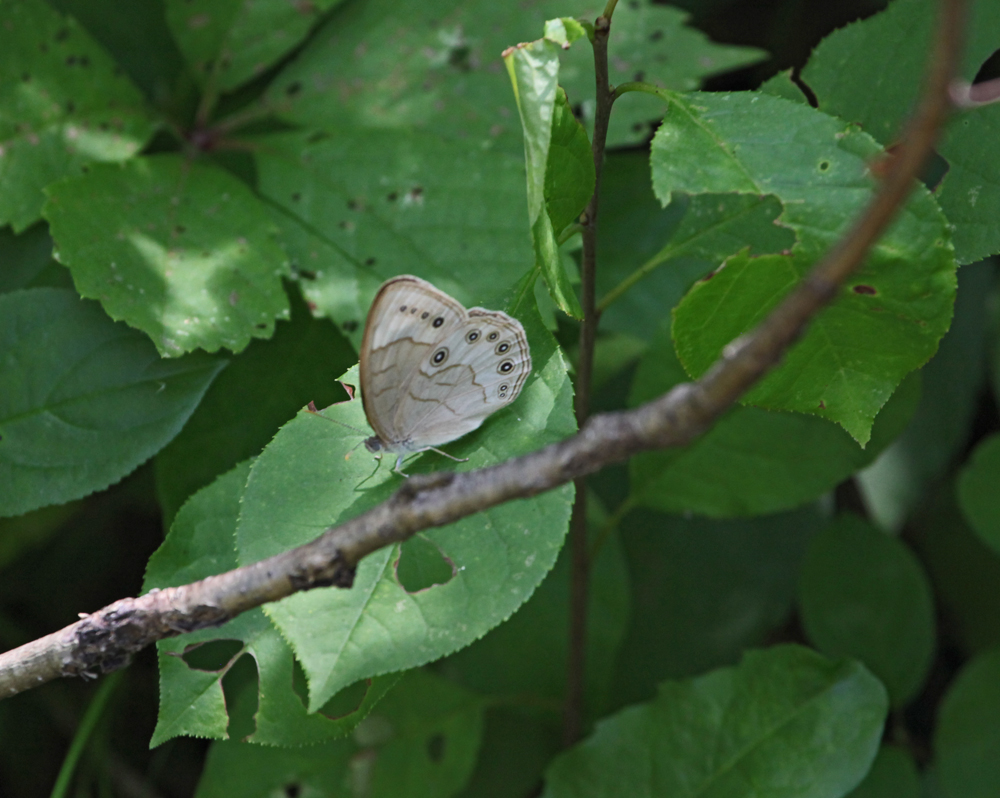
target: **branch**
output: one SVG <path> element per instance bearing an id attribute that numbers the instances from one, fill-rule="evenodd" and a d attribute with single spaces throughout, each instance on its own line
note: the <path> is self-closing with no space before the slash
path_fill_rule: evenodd
<path id="1" fill-rule="evenodd" d="M 269 559 L 187 585 L 120 600 L 56 632 L 0 655 L 0 696 L 10 696 L 63 676 L 95 676 L 126 666 L 132 654 L 159 639 L 223 623 L 245 611 L 303 590 L 334 585 L 349 588 L 357 562 L 375 550 L 405 540 L 420 530 L 443 525 L 507 501 L 533 496 L 648 450 L 688 445 L 780 360 L 784 352 L 803 333 L 810 319 L 834 298 L 841 283 L 859 263 L 905 201 L 949 111 L 948 84 L 955 70 L 964 8 L 964 0 L 945 0 L 929 76 L 917 113 L 905 131 L 879 192 L 845 236 L 756 330 L 729 345 L 718 362 L 698 381 L 682 384 L 638 409 L 592 416 L 574 437 L 489 468 L 460 473 L 438 473 L 409 478 L 387 502 L 325 533 L 312 542 Z"/>
<path id="2" fill-rule="evenodd" d="M 595 171 L 594 191 L 581 219 L 583 248 L 581 275 L 583 319 L 580 326 L 575 391 L 576 424 L 582 428 L 590 414 L 590 400 L 595 344 L 600 313 L 596 305 L 597 227 L 601 179 L 611 107 L 614 99 L 609 81 L 608 46 L 612 13 L 617 0 L 609 0 L 605 13 L 595 21 L 592 43 L 595 69 L 596 103 L 592 148 Z M 583 717 L 589 563 L 587 548 L 587 487 L 585 478 L 578 478 L 575 484 L 575 498 L 570 523 L 569 541 L 571 552 L 570 621 L 567 663 L 567 680 L 563 724 L 563 744 L 568 748 L 581 737 Z"/>

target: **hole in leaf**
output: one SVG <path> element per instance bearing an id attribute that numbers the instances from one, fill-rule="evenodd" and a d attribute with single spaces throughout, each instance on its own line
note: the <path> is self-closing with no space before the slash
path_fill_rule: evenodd
<path id="1" fill-rule="evenodd" d="M 443 733 L 437 733 L 430 737 L 427 742 L 427 750 L 428 756 L 432 762 L 438 763 L 443 760 L 445 752 L 446 739 Z"/>
<path id="2" fill-rule="evenodd" d="M 229 737 L 234 740 L 247 740 L 256 730 L 255 718 L 258 708 L 259 685 L 256 661 L 248 653 L 238 658 L 222 679 L 222 684 L 226 708 L 229 719 L 227 730 Z"/>
<path id="3" fill-rule="evenodd" d="M 286 784 L 283 789 L 284 793 L 287 798 L 298 798 L 301 792 L 301 785 L 294 783 Z"/>
<path id="4" fill-rule="evenodd" d="M 192 669 L 213 672 L 219 671 L 226 667 L 243 648 L 243 642 L 236 640 L 215 640 L 193 646 L 185 651 L 182 657 L 186 664 Z"/>
<path id="5" fill-rule="evenodd" d="M 416 535 L 402 545 L 400 557 L 396 564 L 396 576 L 401 586 L 409 593 L 414 593 L 431 587 L 438 584 L 445 584 L 455 575 L 456 571 L 453 563 L 445 557 L 435 544 L 422 535 Z"/>
<path id="6" fill-rule="evenodd" d="M 830 162 L 825 160 L 819 163 L 818 167 L 820 171 L 827 171 L 830 167 Z"/>
<path id="7" fill-rule="evenodd" d="M 985 61 L 978 71 L 973 81 L 973 85 L 991 80 L 1000 76 L 1000 50 L 997 50 L 990 56 Z"/>

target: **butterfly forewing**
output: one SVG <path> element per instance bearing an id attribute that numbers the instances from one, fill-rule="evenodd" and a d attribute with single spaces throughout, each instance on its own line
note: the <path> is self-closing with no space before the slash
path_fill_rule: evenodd
<path id="1" fill-rule="evenodd" d="M 532 367 L 528 345 L 521 323 L 503 313 L 476 308 L 467 311 L 455 300 L 419 278 L 405 276 L 392 279 L 380 289 L 369 313 L 361 351 L 361 384 L 366 416 L 380 439 L 389 451 L 412 451 L 449 442 L 477 428 L 487 416 L 516 399 Z"/>

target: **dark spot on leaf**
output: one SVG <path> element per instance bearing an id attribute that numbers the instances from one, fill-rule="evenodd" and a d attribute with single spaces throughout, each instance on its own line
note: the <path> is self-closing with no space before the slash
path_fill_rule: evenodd
<path id="1" fill-rule="evenodd" d="M 176 225 L 174 229 L 174 233 L 178 235 L 182 234 L 186 232 L 186 228 L 182 225 Z"/>
<path id="2" fill-rule="evenodd" d="M 363 262 L 367 266 L 371 266 L 375 265 L 376 261 L 377 260 L 373 257 L 369 257 Z"/>
<path id="3" fill-rule="evenodd" d="M 67 66 L 73 66 L 77 61 L 77 56 L 71 55 L 66 57 L 65 62 Z"/>
<path id="4" fill-rule="evenodd" d="M 352 210 L 356 210 L 358 208 L 358 204 L 355 199 L 352 199 L 348 200 L 347 205 L 348 209 Z"/>
<path id="5" fill-rule="evenodd" d="M 358 328 L 358 322 L 354 320 L 350 320 L 343 322 L 342 327 L 348 333 L 356 331 Z"/>
<path id="6" fill-rule="evenodd" d="M 645 72 L 640 70 L 636 72 L 633 78 L 634 81 L 639 82 L 643 81 L 645 76 Z"/>
<path id="7" fill-rule="evenodd" d="M 301 785 L 294 783 L 290 783 L 284 786 L 283 790 L 287 798 L 298 798 L 301 792 Z"/>
<path id="8" fill-rule="evenodd" d="M 259 323 L 255 325 L 256 329 L 264 330 L 267 329 L 267 324 L 263 323 Z"/>
<path id="9" fill-rule="evenodd" d="M 443 734 L 437 733 L 429 738 L 427 742 L 427 750 L 428 756 L 433 763 L 441 762 L 444 757 L 446 740 Z"/>
<path id="10" fill-rule="evenodd" d="M 81 67 L 89 67 L 90 64 L 89 57 L 85 55 L 79 57 L 79 63 Z"/>
<path id="11" fill-rule="evenodd" d="M 663 30 L 656 30 L 651 33 L 649 37 L 650 41 L 658 41 L 663 38 Z"/>
<path id="12" fill-rule="evenodd" d="M 314 313 L 317 311 L 318 307 L 316 303 L 310 300 L 306 303 L 310 311 Z"/>
<path id="13" fill-rule="evenodd" d="M 825 403 L 821 400 L 819 403 L 819 409 L 824 409 L 826 408 Z"/>
<path id="14" fill-rule="evenodd" d="M 106 131 L 110 128 L 109 127 L 108 123 L 104 122 L 101 122 L 98 127 L 102 131 Z"/>
<path id="15" fill-rule="evenodd" d="M 75 103 L 72 101 L 68 101 L 66 104 L 66 114 L 70 114 L 74 113 L 75 109 Z"/>
<path id="16" fill-rule="evenodd" d="M 56 41 L 63 41 L 67 39 L 69 35 L 69 30 L 66 28 L 62 28 L 56 33 L 55 38 Z"/>
<path id="17" fill-rule="evenodd" d="M 26 72 L 22 74 L 22 81 L 26 82 L 30 82 L 32 76 L 28 73 Z"/>
<path id="18" fill-rule="evenodd" d="M 824 160 L 819 163 L 818 167 L 820 171 L 827 171 L 830 167 L 830 162 Z"/>
<path id="19" fill-rule="evenodd" d="M 302 89 L 302 85 L 300 81 L 295 81 L 286 88 L 286 96 L 294 96 L 298 94 Z"/>
<path id="20" fill-rule="evenodd" d="M 291 195 L 291 199 L 296 202 L 298 202 L 301 198 L 301 194 L 298 192 L 296 192 Z"/>
<path id="21" fill-rule="evenodd" d="M 853 289 L 855 293 L 867 295 L 876 295 L 877 291 L 874 287 L 866 285 L 859 285 L 854 285 Z"/>
<path id="22" fill-rule="evenodd" d="M 316 280 L 316 272 L 309 270 L 299 270 L 298 273 L 301 278 L 308 280 Z"/>
<path id="23" fill-rule="evenodd" d="M 646 124 L 639 122 L 632 124 L 632 130 L 637 133 L 642 131 Z"/>
<path id="24" fill-rule="evenodd" d="M 392 192 L 387 195 L 387 200 L 391 202 L 395 202 L 398 197 L 398 195 L 396 192 Z"/>

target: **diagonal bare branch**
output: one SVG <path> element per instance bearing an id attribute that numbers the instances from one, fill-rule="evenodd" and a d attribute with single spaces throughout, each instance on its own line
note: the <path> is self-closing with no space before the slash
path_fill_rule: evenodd
<path id="1" fill-rule="evenodd" d="M 855 269 L 906 200 L 950 109 L 948 88 L 958 60 L 965 0 L 943 0 L 934 52 L 920 105 L 900 141 L 879 192 L 844 237 L 756 330 L 729 345 L 718 362 L 697 382 L 681 384 L 656 400 L 633 410 L 592 416 L 574 437 L 492 467 L 461 473 L 440 473 L 410 478 L 387 502 L 325 533 L 312 542 L 266 560 L 187 585 L 120 600 L 63 629 L 0 655 L 0 696 L 7 697 L 63 676 L 96 676 L 125 666 L 133 653 L 161 638 L 220 624 L 245 611 L 303 590 L 334 585 L 349 588 L 356 565 L 365 555 L 431 527 L 444 525 L 504 502 L 533 496 L 647 450 L 686 445 L 708 429 L 735 401 L 778 362 L 818 312 L 836 296 L 840 284 Z"/>

